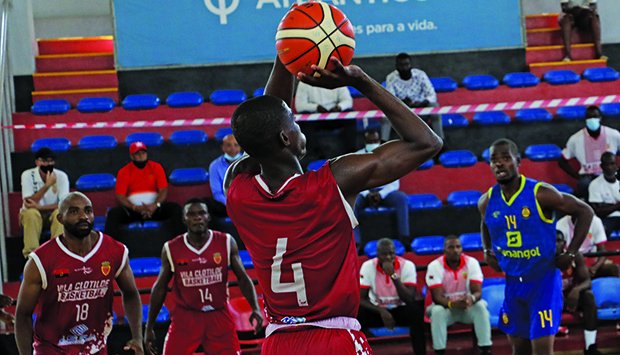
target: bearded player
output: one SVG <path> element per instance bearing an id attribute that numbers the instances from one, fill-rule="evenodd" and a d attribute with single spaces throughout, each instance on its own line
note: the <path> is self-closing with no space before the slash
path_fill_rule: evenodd
<path id="1" fill-rule="evenodd" d="M 229 183 L 227 209 L 254 262 L 260 286 L 263 290 L 269 322 L 266 332 L 267 338 L 263 345 L 263 354 L 339 353 L 344 354 L 372 353 L 356 319 L 360 301 L 359 272 L 353 229 L 358 225 L 352 207 L 359 192 L 383 185 L 404 176 L 435 155 L 442 146 L 442 141 L 420 118 L 357 66 L 344 66 L 332 57 L 333 71 L 312 67 L 320 77 L 299 73 L 298 78 L 308 84 L 328 88 L 354 86 L 382 110 L 402 139 L 387 142 L 368 154 L 351 154 L 332 159 L 317 171 L 304 173 L 299 162 L 306 152 L 306 141 L 289 106 L 292 98 L 294 78 L 277 58 L 266 88 L 266 95 L 246 101 L 237 108 L 232 117 L 233 132 L 242 148 L 250 156 L 231 167 L 225 180 Z"/>
<path id="2" fill-rule="evenodd" d="M 64 227 L 64 234 L 47 242 L 30 254 L 24 270 L 24 279 L 19 290 L 16 313 L 15 337 L 20 354 L 56 354 L 107 354 L 106 340 L 112 329 L 113 281 L 117 282 L 123 296 L 123 302 L 132 336 L 124 348 L 143 355 L 141 327 L 141 303 L 133 274 L 128 262 L 128 248 L 103 233 L 92 230 L 94 218 L 92 203 L 85 195 L 79 192 L 68 193 L 59 206 L 58 220 Z M 32 315 L 36 305 L 38 310 L 33 332 Z"/>

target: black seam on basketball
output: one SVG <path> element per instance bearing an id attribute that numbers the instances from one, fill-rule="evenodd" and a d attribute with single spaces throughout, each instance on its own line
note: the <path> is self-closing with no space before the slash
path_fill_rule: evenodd
<path id="1" fill-rule="evenodd" d="M 325 19 L 325 15 L 324 11 L 321 11 L 322 18 L 321 18 L 320 22 L 318 22 L 306 12 L 298 8 L 293 9 L 296 10 L 300 12 L 310 19 L 310 20 L 314 22 L 316 26 L 314 27 L 317 27 L 322 30 L 327 37 L 328 35 L 328 34 L 320 25 Z M 333 14 L 332 16 L 332 21 L 333 19 Z M 323 10 L 322 8 L 321 6 L 321 10 Z M 331 12 L 331 8 L 330 6 L 330 10 Z"/>
<path id="2" fill-rule="evenodd" d="M 335 52 L 333 51 L 335 50 L 339 59 L 342 63 L 342 56 L 340 53 L 339 48 L 342 46 L 336 46 L 336 45 L 331 38 L 331 35 L 340 30 L 340 28 L 350 21 L 346 18 L 345 18 L 342 23 L 335 28 L 326 38 L 329 39 L 332 44 L 334 48 L 331 53 Z M 348 36 L 341 31 L 340 32 L 345 36 L 350 38 L 352 37 Z M 343 45 L 349 47 L 351 46 L 345 45 Z M 331 54 L 330 53 L 330 57 L 331 57 Z"/>

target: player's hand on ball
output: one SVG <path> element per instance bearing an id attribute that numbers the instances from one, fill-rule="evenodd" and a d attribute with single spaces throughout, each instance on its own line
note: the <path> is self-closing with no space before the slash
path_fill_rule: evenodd
<path id="1" fill-rule="evenodd" d="M 250 316 L 250 324 L 251 324 L 255 327 L 254 333 L 255 335 L 259 333 L 263 330 L 263 317 L 260 311 L 254 310 Z"/>
<path id="2" fill-rule="evenodd" d="M 132 339 L 127 342 L 123 348 L 124 351 L 132 351 L 137 355 L 143 355 L 144 353 L 143 345 L 141 340 Z"/>
<path id="3" fill-rule="evenodd" d="M 312 70 L 318 75 L 310 75 L 300 72 L 296 75 L 298 79 L 310 85 L 332 89 L 345 86 L 355 86 L 360 83 L 367 75 L 362 69 L 355 65 L 343 66 L 341 62 L 337 59 L 332 57 L 330 60 L 331 64 L 334 66 L 333 70 L 322 69 L 315 65 L 312 66 Z"/>

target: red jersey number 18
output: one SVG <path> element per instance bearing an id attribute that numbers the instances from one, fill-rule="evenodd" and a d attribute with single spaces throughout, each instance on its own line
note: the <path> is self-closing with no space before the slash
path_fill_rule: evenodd
<path id="1" fill-rule="evenodd" d="M 276 253 L 273 258 L 273 263 L 271 266 L 272 273 L 271 278 L 271 288 L 274 293 L 285 293 L 296 292 L 298 304 L 301 307 L 307 307 L 308 303 L 306 293 L 306 288 L 304 279 L 302 266 L 301 263 L 292 263 L 291 267 L 293 271 L 293 282 L 281 282 L 281 266 L 283 261 L 283 257 L 286 252 L 288 238 L 277 238 Z"/>

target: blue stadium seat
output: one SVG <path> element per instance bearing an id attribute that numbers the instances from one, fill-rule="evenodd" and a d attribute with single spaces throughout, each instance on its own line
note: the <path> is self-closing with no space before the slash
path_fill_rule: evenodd
<path id="1" fill-rule="evenodd" d="M 42 148 L 46 147 L 50 149 L 55 152 L 64 152 L 68 151 L 71 147 L 71 143 L 69 139 L 62 137 L 57 138 L 40 138 L 34 141 L 31 146 L 31 151 L 35 152 Z"/>
<path id="2" fill-rule="evenodd" d="M 561 148 L 554 144 L 539 144 L 528 146 L 525 151 L 525 156 L 529 159 L 533 161 L 541 161 L 556 160 L 561 157 Z"/>
<path id="3" fill-rule="evenodd" d="M 319 160 L 316 160 L 309 163 L 306 170 L 309 171 L 315 171 L 319 169 L 325 164 L 327 160 L 323 159 Z"/>
<path id="4" fill-rule="evenodd" d="M 467 190 L 463 191 L 455 191 L 449 194 L 447 200 L 448 204 L 455 207 L 462 207 L 477 206 L 478 201 L 482 194 L 481 192 L 474 190 Z"/>
<path id="5" fill-rule="evenodd" d="M 517 111 L 515 115 L 516 120 L 520 122 L 527 122 L 525 123 L 534 122 L 547 122 L 553 120 L 553 115 L 545 109 L 539 108 L 535 108 L 531 109 L 522 109 Z"/>
<path id="6" fill-rule="evenodd" d="M 411 244 L 411 248 L 414 253 L 418 255 L 443 254 L 445 236 L 433 235 L 435 236 L 423 236 L 415 237 Z"/>
<path id="7" fill-rule="evenodd" d="M 440 199 L 436 195 L 432 194 L 412 194 L 407 197 L 408 206 L 410 210 L 418 210 L 433 209 L 437 209 L 442 207 L 442 203 Z"/>
<path id="8" fill-rule="evenodd" d="M 162 307 L 156 318 L 155 322 L 158 323 L 165 323 L 169 321 L 170 321 L 170 313 L 166 306 L 162 304 Z M 148 319 L 149 305 L 150 304 L 145 304 L 143 305 L 142 306 L 142 323 L 146 323 Z"/>
<path id="9" fill-rule="evenodd" d="M 127 225 L 126 224 L 126 229 L 133 231 L 148 230 L 157 229 L 161 228 L 161 222 L 157 221 L 154 221 L 148 220 L 146 221 L 140 221 L 131 223 Z"/>
<path id="10" fill-rule="evenodd" d="M 377 215 L 378 214 L 389 214 L 397 210 L 393 207 L 378 206 L 376 207 L 368 207 L 364 208 L 362 212 L 366 215 L 371 214 Z"/>
<path id="11" fill-rule="evenodd" d="M 200 130 L 179 130 L 181 131 L 176 131 L 171 134 L 170 138 L 170 142 L 175 145 L 183 145 L 202 144 L 208 141 L 208 136 L 204 131 Z"/>
<path id="12" fill-rule="evenodd" d="M 482 286 L 483 288 L 494 285 L 505 285 L 506 281 L 505 277 L 491 277 L 489 278 L 484 278 L 483 281 Z"/>
<path id="13" fill-rule="evenodd" d="M 364 97 L 364 95 L 355 88 L 350 86 L 348 88 L 350 94 L 352 98 L 357 98 Z"/>
<path id="14" fill-rule="evenodd" d="M 373 258 L 377 256 L 377 240 L 372 240 L 367 243 L 364 248 L 364 252 L 369 258 Z M 399 256 L 402 256 L 405 252 L 405 247 L 400 240 L 396 239 L 392 239 L 392 240 L 394 244 L 395 254 Z"/>
<path id="15" fill-rule="evenodd" d="M 154 132 L 139 132 L 133 133 L 128 135 L 125 140 L 125 144 L 128 146 L 135 142 L 139 141 L 144 143 L 147 147 L 151 147 L 160 146 L 164 143 L 164 138 L 160 133 Z"/>
<path id="16" fill-rule="evenodd" d="M 490 150 L 491 149 L 487 148 L 482 152 L 481 157 L 484 158 L 482 159 L 488 163 L 489 161 L 490 163 Z"/>
<path id="17" fill-rule="evenodd" d="M 210 96 L 210 100 L 213 104 L 218 105 L 234 105 L 239 104 L 246 100 L 247 96 L 243 90 L 233 89 L 219 89 L 221 90 L 216 90 L 212 92 Z"/>
<path id="18" fill-rule="evenodd" d="M 434 161 L 431 159 L 429 159 L 418 167 L 417 170 L 426 170 L 432 168 L 434 165 Z"/>
<path id="19" fill-rule="evenodd" d="M 530 72 L 514 72 L 512 73 L 507 73 L 503 78 L 503 83 L 508 86 L 512 88 L 530 87 L 538 85 L 540 83 L 540 79 Z"/>
<path id="20" fill-rule="evenodd" d="M 606 67 L 602 68 L 590 68 L 586 69 L 583 73 L 583 77 L 587 79 L 588 81 L 593 82 L 599 82 L 614 81 L 620 79 L 620 73 L 614 69 L 610 67 Z"/>
<path id="21" fill-rule="evenodd" d="M 574 120 L 585 119 L 586 113 L 586 106 L 566 106 L 558 108 L 556 114 L 559 118 L 567 120 Z"/>
<path id="22" fill-rule="evenodd" d="M 469 75 L 464 78 L 462 83 L 467 89 L 472 90 L 488 90 L 497 88 L 499 86 L 499 82 L 494 76 L 490 75 Z"/>
<path id="23" fill-rule="evenodd" d="M 604 104 L 600 105 L 600 109 L 603 116 L 608 117 L 616 117 L 620 116 L 620 103 L 606 103 L 608 104 Z"/>
<path id="24" fill-rule="evenodd" d="M 553 184 L 554 187 L 559 191 L 563 193 L 573 194 L 573 188 L 566 184 Z"/>
<path id="25" fill-rule="evenodd" d="M 250 269 L 254 268 L 254 265 L 249 253 L 247 250 L 239 250 L 239 255 L 243 265 L 246 269 Z"/>
<path id="26" fill-rule="evenodd" d="M 441 154 L 439 158 L 440 161 L 443 166 L 451 168 L 472 166 L 476 164 L 477 158 L 474 153 L 468 150 L 456 150 L 452 151 L 449 151 Z"/>
<path id="27" fill-rule="evenodd" d="M 192 185 L 203 184 L 208 183 L 209 179 L 208 171 L 205 168 L 197 167 L 195 168 L 178 168 L 173 170 L 170 175 L 169 178 L 170 183 L 174 185 Z"/>
<path id="28" fill-rule="evenodd" d="M 95 216 L 93 224 L 94 224 L 93 228 L 98 231 L 104 231 L 105 225 L 106 216 Z"/>
<path id="29" fill-rule="evenodd" d="M 458 88 L 458 84 L 456 81 L 449 77 L 432 77 L 434 78 L 430 78 L 430 80 L 436 92 L 450 92 L 454 91 Z"/>
<path id="30" fill-rule="evenodd" d="M 443 128 L 458 128 L 465 127 L 469 125 L 469 123 L 468 119 L 464 116 L 460 114 L 444 114 L 440 117 L 442 118 L 442 122 Z"/>
<path id="31" fill-rule="evenodd" d="M 228 127 L 223 127 L 225 128 L 221 128 L 216 131 L 215 136 L 216 141 L 222 143 L 225 136 L 232 134 L 233 134 L 232 128 Z"/>
<path id="32" fill-rule="evenodd" d="M 84 113 L 105 112 L 109 112 L 115 107 L 115 103 L 113 99 L 108 97 L 99 97 L 95 98 L 84 98 L 79 101 L 76 107 L 78 111 Z"/>
<path id="33" fill-rule="evenodd" d="M 152 94 L 132 94 L 134 95 L 129 95 L 122 100 L 122 105 L 125 110 L 143 110 L 154 109 L 158 107 L 160 103 L 160 99 L 156 95 Z"/>
<path id="34" fill-rule="evenodd" d="M 578 83 L 580 80 L 580 76 L 575 72 L 571 70 L 554 70 L 544 73 L 544 79 L 545 81 L 552 85 L 564 85 Z"/>
<path id="35" fill-rule="evenodd" d="M 62 99 L 50 99 L 48 100 L 41 100 L 34 103 L 31 109 L 31 112 L 36 115 L 50 115 L 63 114 L 69 111 L 71 107 L 70 103 L 66 100 Z"/>
<path id="36" fill-rule="evenodd" d="M 385 327 L 374 327 L 368 328 L 368 330 L 374 337 L 378 337 L 401 336 L 409 336 L 409 328 L 407 327 L 397 326 L 392 329 L 391 330 Z"/>
<path id="37" fill-rule="evenodd" d="M 99 173 L 97 174 L 86 174 L 79 177 L 76 182 L 76 188 L 82 192 L 87 191 L 102 191 L 111 190 L 115 188 L 116 179 L 114 175 L 107 173 Z"/>
<path id="38" fill-rule="evenodd" d="M 592 291 L 594 294 L 598 311 L 598 319 L 611 320 L 616 320 L 620 319 L 620 278 L 614 277 L 603 277 L 592 280 Z"/>
<path id="39" fill-rule="evenodd" d="M 483 246 L 481 236 L 479 232 L 475 232 L 471 233 L 464 233 L 459 236 L 462 246 L 464 251 L 479 251 L 483 250 Z"/>
<path id="40" fill-rule="evenodd" d="M 475 114 L 473 118 L 473 122 L 482 125 L 498 125 L 509 124 L 511 121 L 510 117 L 502 111 L 488 111 L 486 112 L 479 112 Z"/>
<path id="41" fill-rule="evenodd" d="M 482 288 L 482 297 L 487 303 L 487 308 L 489 312 L 490 316 L 490 323 L 493 328 L 497 328 L 498 323 L 500 315 L 499 316 L 500 310 L 503 305 L 505 294 L 505 284 L 497 284 L 491 285 Z"/>
<path id="42" fill-rule="evenodd" d="M 151 276 L 158 275 L 161 267 L 161 258 L 157 257 L 144 257 L 140 258 L 132 258 L 128 261 L 133 272 L 136 277 L 145 276 Z"/>
<path id="43" fill-rule="evenodd" d="M 166 104 L 170 107 L 178 108 L 187 107 L 191 107 L 200 106 L 204 100 L 202 95 L 198 92 L 176 92 L 169 95 L 166 100 Z"/>
<path id="44" fill-rule="evenodd" d="M 114 149 L 117 145 L 117 141 L 115 137 L 110 135 L 94 135 L 90 136 L 85 136 L 81 138 L 77 145 L 79 149 L 85 150 L 106 149 Z"/>
<path id="45" fill-rule="evenodd" d="M 620 240 L 620 231 L 616 230 L 615 230 L 610 233 L 609 240 Z"/>
<path id="46" fill-rule="evenodd" d="M 264 94 L 265 88 L 263 87 L 258 87 L 253 93 L 253 97 L 263 96 Z"/>

